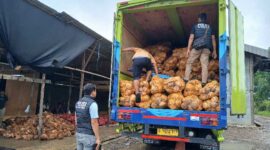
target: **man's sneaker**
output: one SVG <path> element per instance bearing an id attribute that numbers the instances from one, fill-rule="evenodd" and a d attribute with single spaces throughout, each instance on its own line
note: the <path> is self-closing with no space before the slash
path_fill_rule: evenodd
<path id="1" fill-rule="evenodd" d="M 141 95 L 142 94 L 138 93 L 136 95 L 136 103 L 140 103 L 141 101 Z"/>
<path id="2" fill-rule="evenodd" d="M 202 83 L 202 86 L 203 88 L 206 84 L 207 83 Z"/>

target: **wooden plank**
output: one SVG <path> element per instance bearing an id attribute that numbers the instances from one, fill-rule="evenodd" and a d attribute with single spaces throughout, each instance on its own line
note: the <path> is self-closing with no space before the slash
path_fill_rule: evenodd
<path id="1" fill-rule="evenodd" d="M 40 83 L 41 85 L 42 81 L 41 79 L 40 79 L 29 77 L 22 76 L 22 77 L 15 76 L 7 74 L 0 74 L 0 78 L 2 79 L 9 80 L 20 81 L 25 82 L 29 82 Z M 46 82 L 45 80 L 46 84 L 51 84 L 51 80 L 46 80 Z"/>
<path id="2" fill-rule="evenodd" d="M 98 85 L 96 88 L 99 90 L 109 90 L 109 85 Z"/>
<path id="3" fill-rule="evenodd" d="M 110 80 L 110 78 L 106 76 L 101 75 L 97 73 L 92 72 L 83 70 L 82 69 L 74 68 L 66 66 L 63 68 L 76 71 L 81 72 L 88 74 L 93 75 L 106 79 Z"/>
<path id="4" fill-rule="evenodd" d="M 28 82 L 23 82 L 12 80 L 7 80 L 6 83 L 6 88 L 5 92 L 8 98 L 8 100 L 6 104 L 6 115 L 9 116 L 16 116 L 33 115 L 35 114 L 37 102 L 39 85 L 40 84 L 34 83 L 33 99 L 31 101 L 31 87 L 32 83 Z M 31 107 L 31 110 L 29 114 L 27 114 L 24 112 L 27 106 L 28 105 L 32 106 Z"/>
<path id="5" fill-rule="evenodd" d="M 82 98 L 83 89 L 84 83 L 84 72 L 81 72 L 81 75 L 80 86 L 79 99 Z M 82 69 L 84 69 L 85 65 L 85 51 L 83 54 L 82 65 Z"/>
<path id="6" fill-rule="evenodd" d="M 38 117 L 39 117 L 38 134 L 39 138 L 40 138 L 42 134 L 43 124 L 42 115 L 43 117 L 43 104 L 44 100 L 45 86 L 46 82 L 45 84 L 46 76 L 46 74 L 43 73 L 42 76 L 42 82 L 40 94 L 40 98 L 39 109 L 39 113 Z"/>
<path id="7" fill-rule="evenodd" d="M 69 86 L 69 91 L 68 95 L 70 96 L 68 98 L 67 109 L 68 114 L 70 111 L 70 104 L 72 91 L 72 86 Z M 70 84 L 71 84 L 71 83 L 70 82 Z"/>
<path id="8" fill-rule="evenodd" d="M 101 84 L 109 84 L 111 82 L 109 81 L 97 81 L 89 80 L 91 81 L 87 81 L 89 82 L 97 85 L 99 84 L 103 85 Z"/>
<path id="9" fill-rule="evenodd" d="M 86 61 L 83 67 L 83 69 L 84 71 L 87 66 L 93 55 L 98 44 L 99 43 L 95 43 L 95 47 L 93 48 Z"/>
<path id="10" fill-rule="evenodd" d="M 108 60 L 109 60 L 111 59 L 107 56 L 101 53 L 98 54 L 105 59 Z M 86 50 L 92 52 L 94 50 L 92 49 L 88 49 Z M 94 51 L 93 53 L 97 55 L 98 53 L 99 52 Z"/>

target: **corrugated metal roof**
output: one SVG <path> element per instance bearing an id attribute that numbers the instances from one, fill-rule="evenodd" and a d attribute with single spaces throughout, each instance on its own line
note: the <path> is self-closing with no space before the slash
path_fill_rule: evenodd
<path id="1" fill-rule="evenodd" d="M 270 58 L 270 50 L 264 49 L 257 47 L 246 44 L 245 45 L 245 52 L 246 52 L 257 55 L 262 57 L 269 58 Z"/>

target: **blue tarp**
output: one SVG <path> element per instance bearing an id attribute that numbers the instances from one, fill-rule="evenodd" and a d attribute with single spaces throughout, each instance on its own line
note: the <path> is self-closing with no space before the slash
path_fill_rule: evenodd
<path id="1" fill-rule="evenodd" d="M 66 21 L 61 20 L 53 16 L 54 14 L 50 15 L 46 12 L 24 0 L 0 0 L 0 39 L 7 51 L 7 58 L 13 65 L 16 64 L 28 66 L 35 68 L 60 67 L 63 67 L 88 48 L 95 40 L 95 38 Z"/>

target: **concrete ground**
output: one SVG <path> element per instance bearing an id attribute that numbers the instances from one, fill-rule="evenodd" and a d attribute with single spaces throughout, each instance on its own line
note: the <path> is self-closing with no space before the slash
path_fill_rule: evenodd
<path id="1" fill-rule="evenodd" d="M 262 123 L 262 127 L 230 127 L 226 130 L 224 134 L 225 140 L 221 145 L 221 150 L 270 150 L 270 118 L 264 117 L 256 116 L 256 120 L 261 123 Z M 136 138 L 132 138 L 121 136 L 115 132 L 115 125 L 110 127 L 101 127 L 101 133 L 103 144 L 103 150 L 144 150 L 142 149 L 150 150 L 165 150 L 174 149 L 167 146 L 162 147 L 158 146 L 154 147 L 149 147 L 142 143 L 141 139 Z M 61 140 L 43 141 L 37 141 L 39 140 L 31 141 L 16 140 L 12 139 L 0 138 L 0 147 L 13 148 L 13 149 L 22 150 L 74 150 L 76 146 L 75 141 L 75 136 L 71 137 L 68 137 Z M 0 148 L 0 150 L 5 150 L 3 149 Z"/>

